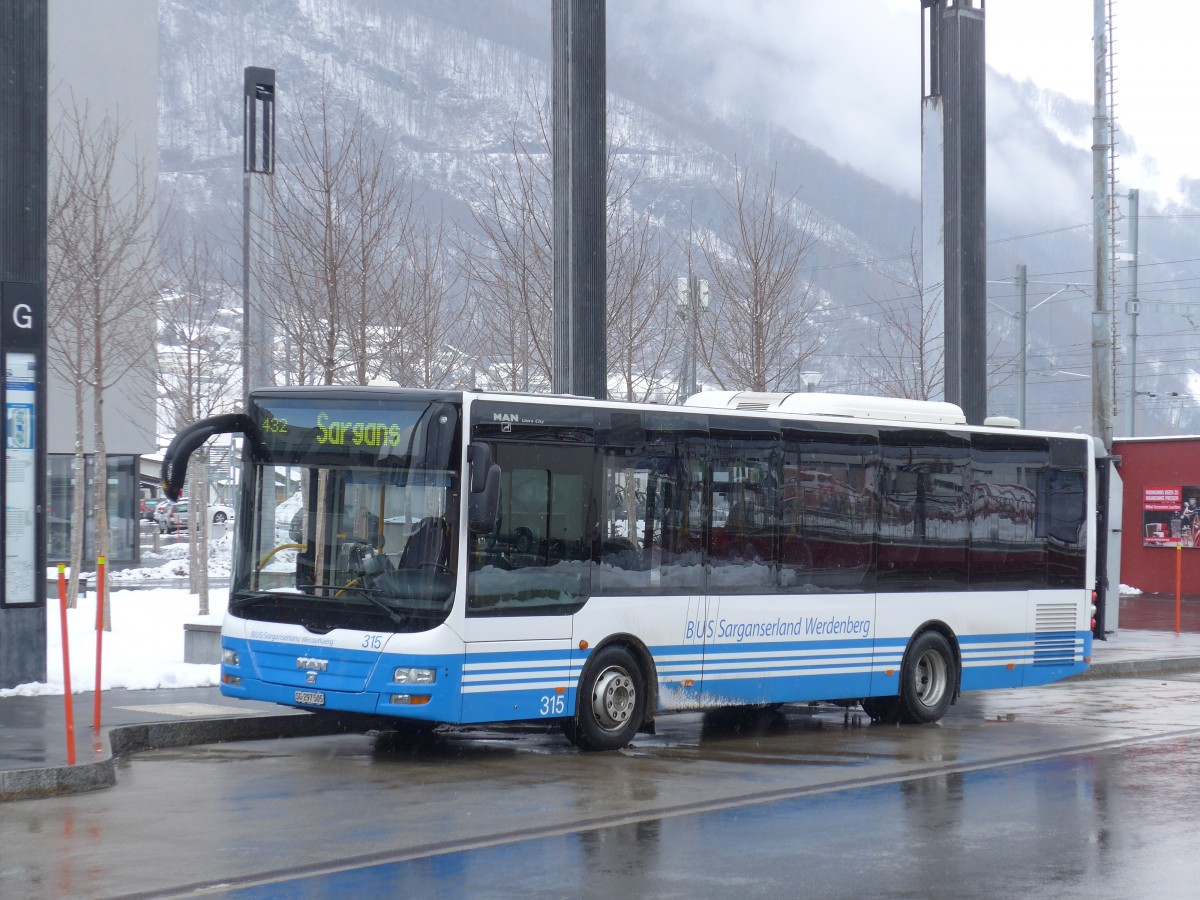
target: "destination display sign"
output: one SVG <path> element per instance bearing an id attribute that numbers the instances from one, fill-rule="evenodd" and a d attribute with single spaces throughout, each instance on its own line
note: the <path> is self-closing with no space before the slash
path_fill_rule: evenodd
<path id="1" fill-rule="evenodd" d="M 384 459 L 408 459 L 423 453 L 429 426 L 455 428 L 453 409 L 447 405 L 396 401 L 374 402 L 319 401 L 287 398 L 263 398 L 254 403 L 252 415 L 258 426 L 261 448 L 271 462 L 295 464 L 322 462 L 351 465 L 366 464 Z"/>

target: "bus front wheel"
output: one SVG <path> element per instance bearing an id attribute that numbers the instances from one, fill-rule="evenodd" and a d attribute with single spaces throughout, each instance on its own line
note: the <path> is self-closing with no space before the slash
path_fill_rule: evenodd
<path id="1" fill-rule="evenodd" d="M 576 715 L 564 722 L 564 731 L 571 742 L 583 751 L 604 751 L 621 749 L 631 741 L 641 724 L 646 704 L 645 680 L 640 667 L 632 653 L 622 646 L 610 646 L 601 650 L 587 665 L 579 685 Z"/>

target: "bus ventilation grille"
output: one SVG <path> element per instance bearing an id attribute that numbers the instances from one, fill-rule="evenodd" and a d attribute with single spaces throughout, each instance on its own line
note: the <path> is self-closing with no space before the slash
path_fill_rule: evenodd
<path id="1" fill-rule="evenodd" d="M 742 400 L 735 403 L 735 408 L 739 410 L 760 411 L 765 411 L 770 409 L 770 403 L 766 401 L 754 400 Z"/>
<path id="2" fill-rule="evenodd" d="M 1055 604 L 1042 604 L 1037 607 L 1035 624 L 1034 657 L 1033 665 L 1038 666 L 1056 666 L 1074 663 L 1076 654 L 1076 607 L 1068 602 Z"/>

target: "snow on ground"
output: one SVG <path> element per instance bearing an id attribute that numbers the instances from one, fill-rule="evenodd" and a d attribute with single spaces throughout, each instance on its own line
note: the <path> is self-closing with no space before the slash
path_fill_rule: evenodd
<path id="1" fill-rule="evenodd" d="M 219 665 L 184 664 L 184 622 L 220 624 L 228 601 L 227 587 L 209 590 L 209 617 L 198 616 L 199 598 L 183 588 L 121 589 L 115 586 L 110 598 L 112 631 L 102 633 L 101 656 L 101 689 L 119 688 L 144 689 L 209 686 L 218 684 Z M 67 610 L 67 630 L 73 694 L 94 690 L 97 644 L 95 591 L 80 596 L 77 608 Z M 62 638 L 60 606 L 56 595 L 47 599 L 47 681 L 23 684 L 10 689 L 0 689 L 0 697 L 19 696 L 60 695 L 64 693 Z"/>
<path id="2" fill-rule="evenodd" d="M 163 547 L 157 558 L 163 560 L 141 568 L 110 571 L 111 595 L 109 599 L 112 631 L 102 633 L 101 656 L 101 689 L 119 688 L 142 689 L 209 686 L 218 684 L 219 665 L 184 663 L 184 622 L 220 625 L 227 605 L 229 588 L 223 586 L 209 590 L 209 616 L 199 616 L 199 597 L 187 591 L 188 560 L 186 542 Z M 94 569 L 87 569 L 89 591 L 80 593 L 77 609 L 67 609 L 67 631 L 73 694 L 93 690 L 95 686 L 96 634 L 96 603 Z M 64 690 L 61 617 L 57 589 L 57 567 L 47 569 L 47 579 L 51 586 L 47 598 L 47 680 L 0 690 L 0 697 L 13 696 L 62 695 Z M 230 569 L 230 536 L 212 542 L 209 578 L 228 578 Z M 160 584 L 168 581 L 170 586 L 127 588 L 131 585 Z"/>
<path id="3" fill-rule="evenodd" d="M 185 542 L 164 545 L 157 553 L 143 549 L 142 556 L 147 565 L 139 568 L 125 568 L 109 571 L 109 580 L 114 590 L 122 586 L 151 583 L 187 578 L 190 570 L 188 560 L 188 546 Z M 208 573 L 211 579 L 229 578 L 231 567 L 232 534 L 226 534 L 221 537 L 214 537 L 210 542 Z M 95 566 L 87 566 L 82 570 L 90 586 L 94 586 Z M 46 578 L 50 583 L 57 579 L 57 566 L 47 567 Z"/>

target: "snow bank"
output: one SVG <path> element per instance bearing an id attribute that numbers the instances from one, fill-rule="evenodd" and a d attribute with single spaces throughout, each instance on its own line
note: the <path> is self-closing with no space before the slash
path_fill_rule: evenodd
<path id="1" fill-rule="evenodd" d="M 101 656 L 101 688 L 145 689 L 212 686 L 218 683 L 219 665 L 184 664 L 184 622 L 220 624 L 227 606 L 228 589 L 223 587 L 209 591 L 210 616 L 198 617 L 199 598 L 180 588 L 124 590 L 115 588 L 110 598 L 112 631 L 103 633 Z M 94 689 L 96 650 L 96 596 L 93 591 L 79 598 L 78 608 L 67 610 L 70 663 L 73 694 Z M 0 689 L 0 697 L 14 696 L 62 695 L 64 691 L 62 644 L 59 605 L 56 594 L 47 602 L 47 681 Z"/>

